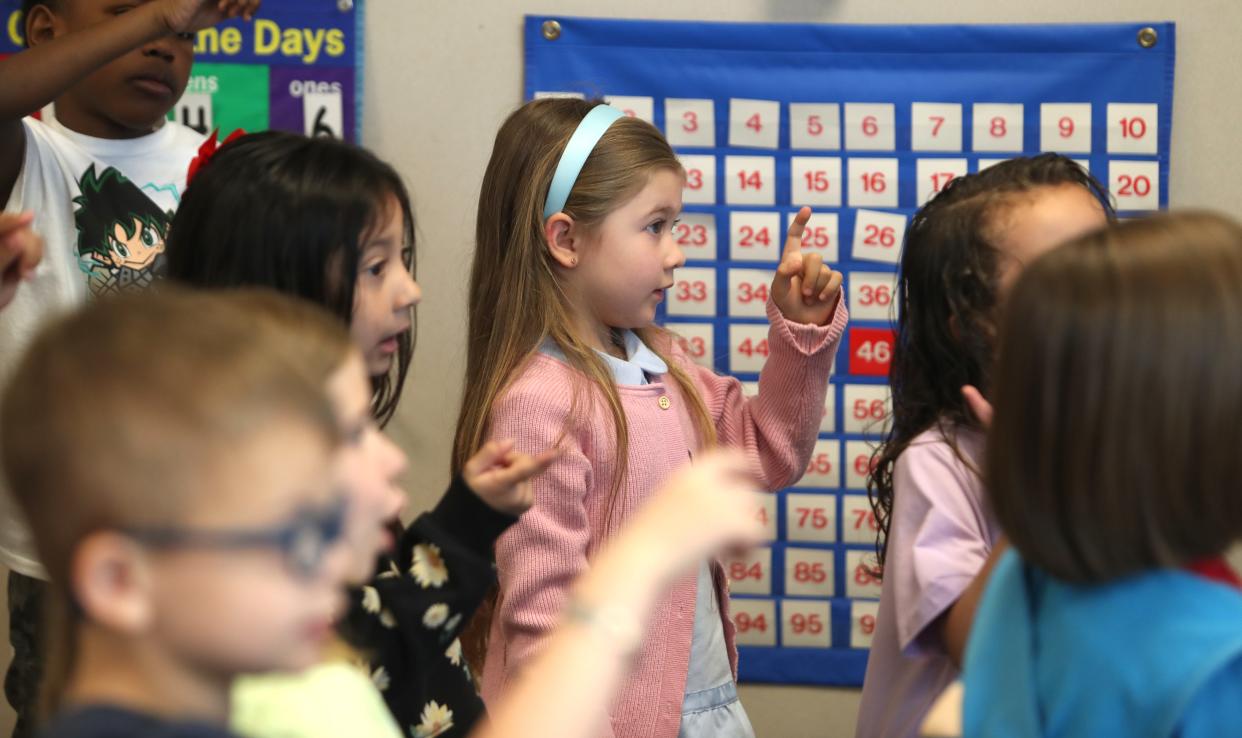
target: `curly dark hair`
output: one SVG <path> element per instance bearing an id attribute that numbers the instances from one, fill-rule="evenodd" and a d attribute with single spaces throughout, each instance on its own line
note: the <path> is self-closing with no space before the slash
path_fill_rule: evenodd
<path id="1" fill-rule="evenodd" d="M 997 209 L 1038 188 L 1080 184 L 1097 198 L 1111 221 L 1115 213 L 1104 187 L 1076 162 L 1061 155 L 1049 154 L 1011 159 L 974 174 L 956 178 L 915 214 L 906 233 L 899 273 L 897 330 L 889 378 L 892 396 L 892 426 L 874 455 L 867 485 L 869 498 L 878 526 L 876 550 L 881 572 L 885 561 L 894 494 L 893 477 L 897 459 L 915 437 L 931 427 L 977 427 L 977 422 L 961 396 L 961 387 L 971 384 L 987 395 L 995 345 L 998 280 L 998 252 L 994 244 Z M 960 458 L 952 432 L 944 435 Z"/>

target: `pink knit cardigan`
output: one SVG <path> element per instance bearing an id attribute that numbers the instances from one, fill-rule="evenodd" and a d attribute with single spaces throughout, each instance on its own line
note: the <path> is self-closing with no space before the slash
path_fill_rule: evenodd
<path id="1" fill-rule="evenodd" d="M 534 480 L 535 504 L 496 543 L 500 598 L 491 627 L 482 684 L 484 702 L 492 703 L 558 622 L 572 582 L 589 564 L 589 557 L 674 470 L 686 463 L 701 446 L 684 398 L 667 375 L 650 385 L 617 387 L 628 422 L 629 444 L 626 474 L 611 522 L 607 522 L 606 498 L 617 466 L 611 417 L 602 402 L 581 401 L 591 422 L 571 423 L 572 387 L 582 376 L 559 359 L 541 354 L 533 356 L 492 411 L 490 437 L 516 439 L 518 450 L 532 454 L 560 442 L 564 452 L 551 468 Z M 745 449 L 754 472 L 768 490 L 776 490 L 795 482 L 804 472 L 816 439 L 833 359 L 847 323 L 846 307 L 839 302 L 831 324 L 821 327 L 788 322 L 769 301 L 769 357 L 760 375 L 758 397 L 746 399 L 739 381 L 694 365 L 677 345 L 661 346 L 662 352 L 690 374 L 715 423 L 720 444 Z M 696 572 L 688 571 L 658 603 L 632 674 L 612 707 L 610 729 L 603 734 L 620 738 L 675 738 L 679 728 L 695 614 Z M 713 573 L 731 665 L 736 679 L 737 655 L 723 568 L 715 563 Z"/>

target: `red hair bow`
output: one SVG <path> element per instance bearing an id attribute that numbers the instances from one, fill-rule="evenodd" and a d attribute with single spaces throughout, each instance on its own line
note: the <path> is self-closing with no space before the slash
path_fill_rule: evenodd
<path id="1" fill-rule="evenodd" d="M 215 129 L 199 148 L 198 153 L 191 161 L 187 172 L 186 185 L 190 183 L 199 170 L 207 164 L 215 154 L 220 146 L 227 145 L 247 133 L 241 129 L 236 129 L 224 140 L 222 144 L 218 142 L 219 129 Z"/>

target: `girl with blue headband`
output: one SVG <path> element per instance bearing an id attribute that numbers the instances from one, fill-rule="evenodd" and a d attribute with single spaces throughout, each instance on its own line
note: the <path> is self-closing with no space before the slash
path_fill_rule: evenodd
<path id="1" fill-rule="evenodd" d="M 509 117 L 497 137 L 480 195 L 476 250 L 470 286 L 466 390 L 453 452 L 456 470 L 491 438 L 513 438 L 519 451 L 560 446 L 561 454 L 534 483 L 535 505 L 497 541 L 498 593 L 491 609 L 481 610 L 467 635 L 466 647 L 483 667 L 483 699 L 494 702 L 560 620 L 579 621 L 599 632 L 601 650 L 627 648 L 635 624 L 619 613 L 601 611 L 570 596 L 570 582 L 589 567 L 595 553 L 661 482 L 714 445 L 741 448 L 756 483 L 771 491 L 795 481 L 805 469 L 815 442 L 833 359 L 848 317 L 840 296 L 841 275 L 799 249 L 810 209 L 803 209 L 791 226 L 767 307 L 770 354 L 756 398 L 745 398 L 740 382 L 694 365 L 671 334 L 653 324 L 657 307 L 684 258 L 672 233 L 681 209 L 685 170 L 658 129 L 607 106 L 570 98 L 530 102 Z M 661 601 L 634 654 L 635 670 L 614 704 L 606 735 L 662 738 L 754 735 L 736 692 L 736 652 L 723 568 L 714 561 L 702 561 L 683 575 Z"/>

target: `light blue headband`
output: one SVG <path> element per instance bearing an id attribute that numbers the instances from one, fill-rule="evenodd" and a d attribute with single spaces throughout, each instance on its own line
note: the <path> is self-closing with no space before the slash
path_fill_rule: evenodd
<path id="1" fill-rule="evenodd" d="M 592 109 L 583 119 L 569 140 L 556 168 L 548 193 L 544 213 L 544 220 L 563 210 L 573 187 L 588 157 L 611 124 L 624 115 L 623 111 L 605 104 L 601 104 Z"/>

